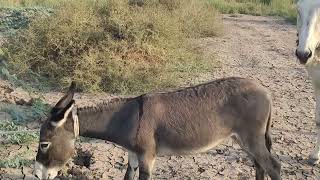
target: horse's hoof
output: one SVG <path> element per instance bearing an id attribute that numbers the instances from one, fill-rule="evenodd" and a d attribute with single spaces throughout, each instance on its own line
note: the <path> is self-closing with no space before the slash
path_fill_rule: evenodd
<path id="1" fill-rule="evenodd" d="M 319 163 L 319 158 L 314 158 L 316 157 L 309 156 L 308 163 L 310 165 L 315 165 Z"/>

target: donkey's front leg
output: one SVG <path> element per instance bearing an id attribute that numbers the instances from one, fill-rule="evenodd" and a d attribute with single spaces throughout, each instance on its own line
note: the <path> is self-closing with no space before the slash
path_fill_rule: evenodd
<path id="1" fill-rule="evenodd" d="M 320 89 L 316 88 L 315 89 L 316 106 L 315 113 L 316 128 L 317 134 L 317 138 L 315 148 L 311 153 L 309 156 L 309 158 L 308 162 L 313 165 L 319 163 L 320 155 Z"/>
<path id="2" fill-rule="evenodd" d="M 152 175 L 152 171 L 155 160 L 155 153 L 153 152 L 145 152 L 145 153 L 138 155 L 139 165 L 139 180 L 150 180 Z"/>
<path id="3" fill-rule="evenodd" d="M 125 176 L 124 175 L 124 180 L 133 180 L 135 177 L 135 175 L 139 165 L 138 158 L 136 154 L 130 151 L 128 151 L 128 165 Z"/>

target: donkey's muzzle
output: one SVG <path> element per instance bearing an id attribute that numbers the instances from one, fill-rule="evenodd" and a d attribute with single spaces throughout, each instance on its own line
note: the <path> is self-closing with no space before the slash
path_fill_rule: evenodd
<path id="1" fill-rule="evenodd" d="M 297 49 L 295 53 L 301 64 L 306 64 L 308 60 L 312 57 L 312 52 L 311 50 L 301 51 L 300 51 Z"/>

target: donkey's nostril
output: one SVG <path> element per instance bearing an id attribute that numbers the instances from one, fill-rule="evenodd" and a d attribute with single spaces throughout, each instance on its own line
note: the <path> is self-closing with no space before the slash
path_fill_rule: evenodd
<path id="1" fill-rule="evenodd" d="M 311 56 L 312 58 L 312 51 L 308 50 L 310 51 L 306 53 L 309 54 L 307 56 L 308 60 Z"/>
<path id="2" fill-rule="evenodd" d="M 295 52 L 295 55 L 299 58 L 300 55 L 299 54 L 297 49 Z"/>

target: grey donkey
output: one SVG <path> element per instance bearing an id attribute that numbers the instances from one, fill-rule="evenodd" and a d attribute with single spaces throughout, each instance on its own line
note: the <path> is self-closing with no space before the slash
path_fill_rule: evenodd
<path id="1" fill-rule="evenodd" d="M 35 175 L 41 179 L 51 179 L 57 176 L 58 172 L 73 155 L 75 140 L 78 135 L 82 136 L 107 140 L 117 144 L 128 150 L 129 161 L 124 180 L 134 179 L 138 171 L 139 180 L 150 180 L 156 156 L 167 155 L 179 155 L 204 152 L 216 146 L 226 138 L 233 137 L 254 162 L 256 170 L 256 179 L 263 180 L 266 173 L 273 180 L 280 180 L 280 163 L 270 154 L 271 140 L 269 133 L 271 121 L 271 110 L 272 104 L 270 95 L 262 86 L 249 79 L 233 77 L 216 80 L 210 82 L 169 92 L 150 93 L 131 98 L 119 98 L 91 107 L 77 108 L 73 98 L 75 91 L 75 83 L 71 85 L 68 91 L 52 109 L 48 119 L 41 125 L 39 148 L 36 156 Z"/>

